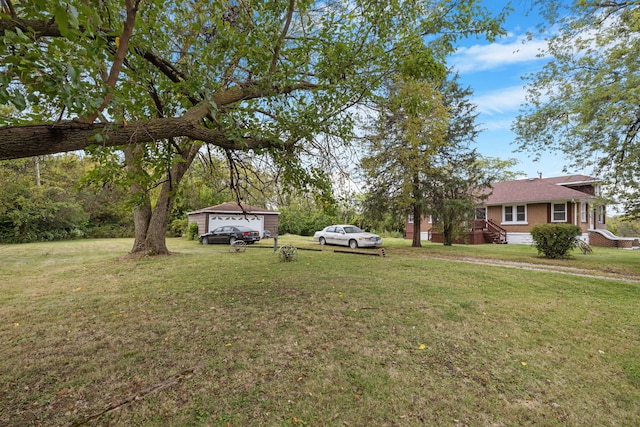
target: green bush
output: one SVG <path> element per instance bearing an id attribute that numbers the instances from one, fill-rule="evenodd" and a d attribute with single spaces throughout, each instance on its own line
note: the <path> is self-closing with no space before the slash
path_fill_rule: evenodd
<path id="1" fill-rule="evenodd" d="M 557 259 L 558 258 L 566 258 L 571 250 L 575 248 L 575 239 L 581 234 L 581 230 L 578 226 L 570 224 L 558 223 L 560 224 L 538 224 L 531 229 L 531 234 L 539 255 L 542 254 L 547 258 Z"/>
<path id="2" fill-rule="evenodd" d="M 279 225 L 278 234 L 284 234 L 289 233 L 304 236 L 311 236 L 317 231 L 331 224 L 340 223 L 339 219 L 333 215 L 329 215 L 319 210 L 311 209 L 291 208 L 281 210 L 281 214 L 279 218 Z"/>
<path id="3" fill-rule="evenodd" d="M 168 228 L 167 233 L 170 237 L 182 237 L 184 233 L 188 231 L 187 228 L 188 218 L 178 218 L 180 219 L 175 219 L 171 221 Z"/>
<path id="4" fill-rule="evenodd" d="M 197 223 L 193 222 L 189 224 L 188 229 L 188 240 L 197 240 L 199 232 Z"/>

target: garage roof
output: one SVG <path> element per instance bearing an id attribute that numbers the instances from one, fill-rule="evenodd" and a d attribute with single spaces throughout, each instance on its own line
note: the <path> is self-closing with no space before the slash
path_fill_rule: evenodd
<path id="1" fill-rule="evenodd" d="M 246 204 L 240 204 L 236 202 L 225 202 L 225 203 L 205 208 L 200 209 L 187 214 L 210 213 L 240 214 L 244 213 L 272 215 L 279 215 L 279 212 L 272 211 L 265 208 L 259 207 L 254 206 Z"/>

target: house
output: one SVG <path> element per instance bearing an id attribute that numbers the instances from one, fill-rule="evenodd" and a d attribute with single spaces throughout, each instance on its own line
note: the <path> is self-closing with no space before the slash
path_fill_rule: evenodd
<path id="1" fill-rule="evenodd" d="M 267 209 L 235 202 L 227 202 L 222 204 L 201 209 L 192 212 L 188 212 L 188 223 L 194 223 L 198 224 L 198 233 L 203 234 L 218 227 L 228 225 L 244 225 L 260 232 L 260 236 L 264 236 L 265 231 L 269 231 L 272 236 L 276 235 L 278 231 L 278 220 L 279 212 L 272 211 Z"/>
<path id="2" fill-rule="evenodd" d="M 606 207 L 599 201 L 600 189 L 600 180 L 584 175 L 572 175 L 552 178 L 532 178 L 494 183 L 489 197 L 476 207 L 476 218 L 468 234 L 460 240 L 469 243 L 504 243 L 527 244 L 532 243 L 530 231 L 534 225 L 542 223 L 566 223 L 578 225 L 582 231 L 582 239 L 588 242 L 594 239 L 599 241 L 602 234 L 598 230 L 606 230 Z M 421 234 L 425 240 L 442 241 L 440 235 L 432 230 L 432 225 L 428 220 L 423 222 Z M 413 226 L 410 215 L 406 222 L 406 238 L 412 238 Z"/>

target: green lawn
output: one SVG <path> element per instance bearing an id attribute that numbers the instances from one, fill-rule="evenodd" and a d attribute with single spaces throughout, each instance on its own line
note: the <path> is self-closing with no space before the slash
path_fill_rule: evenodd
<path id="1" fill-rule="evenodd" d="M 242 253 L 230 253 L 224 245 L 205 246 L 178 238 L 167 242 L 174 255 L 167 257 L 131 259 L 124 257 L 133 241 L 116 239 L 0 246 L 0 425 L 253 426 L 401 426 L 640 425 L 640 283 L 454 262 L 456 258 L 483 258 L 550 264 L 528 246 L 496 245 L 410 248 L 404 239 L 385 239 L 387 257 L 355 255 L 325 251 L 300 250 L 297 262 L 280 262 L 267 241 Z M 554 262 L 559 265 L 585 267 L 596 273 L 614 273 L 640 278 L 640 251 L 597 249 L 593 255 L 574 254 L 574 259 Z M 291 243 L 300 248 L 319 249 L 309 238 L 282 236 L 279 243 Z"/>

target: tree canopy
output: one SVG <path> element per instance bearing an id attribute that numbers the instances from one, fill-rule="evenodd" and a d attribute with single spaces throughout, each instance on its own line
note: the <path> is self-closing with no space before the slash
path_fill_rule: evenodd
<path id="1" fill-rule="evenodd" d="M 640 186 L 640 146 L 638 138 L 640 127 L 640 64 L 637 59 L 640 52 L 640 6 L 639 2 L 615 1 L 576 0 L 565 7 L 562 2 L 537 2 L 552 29 L 558 30 L 549 40 L 548 51 L 552 59 L 542 70 L 529 76 L 527 104 L 514 124 L 519 149 L 538 153 L 543 150 L 556 150 L 564 154 L 568 167 L 585 169 L 600 176 L 613 185 L 614 192 L 626 206 L 626 211 L 640 216 L 638 193 Z"/>
<path id="2" fill-rule="evenodd" d="M 459 36 L 480 32 L 494 36 L 499 28 L 472 0 L 469 10 L 454 1 L 429 1 L 289 2 L 213 1 L 179 2 L 127 0 L 123 2 L 103 1 L 90 5 L 83 1 L 50 2 L 46 1 L 19 2 L 3 1 L 0 20 L 2 71 L 0 79 L 0 104 L 13 104 L 23 113 L 16 119 L 0 118 L 0 160 L 82 149 L 92 144 L 117 146 L 183 136 L 230 149 L 293 149 L 300 140 L 310 139 L 319 132 L 340 133 L 340 123 L 326 118 L 345 114 L 345 110 L 377 88 L 382 77 L 398 66 L 419 68 L 420 72 L 428 72 L 437 51 L 445 54 Z M 424 42 L 425 36 L 438 35 L 431 49 Z M 162 104 L 162 115 L 155 114 Z"/>

